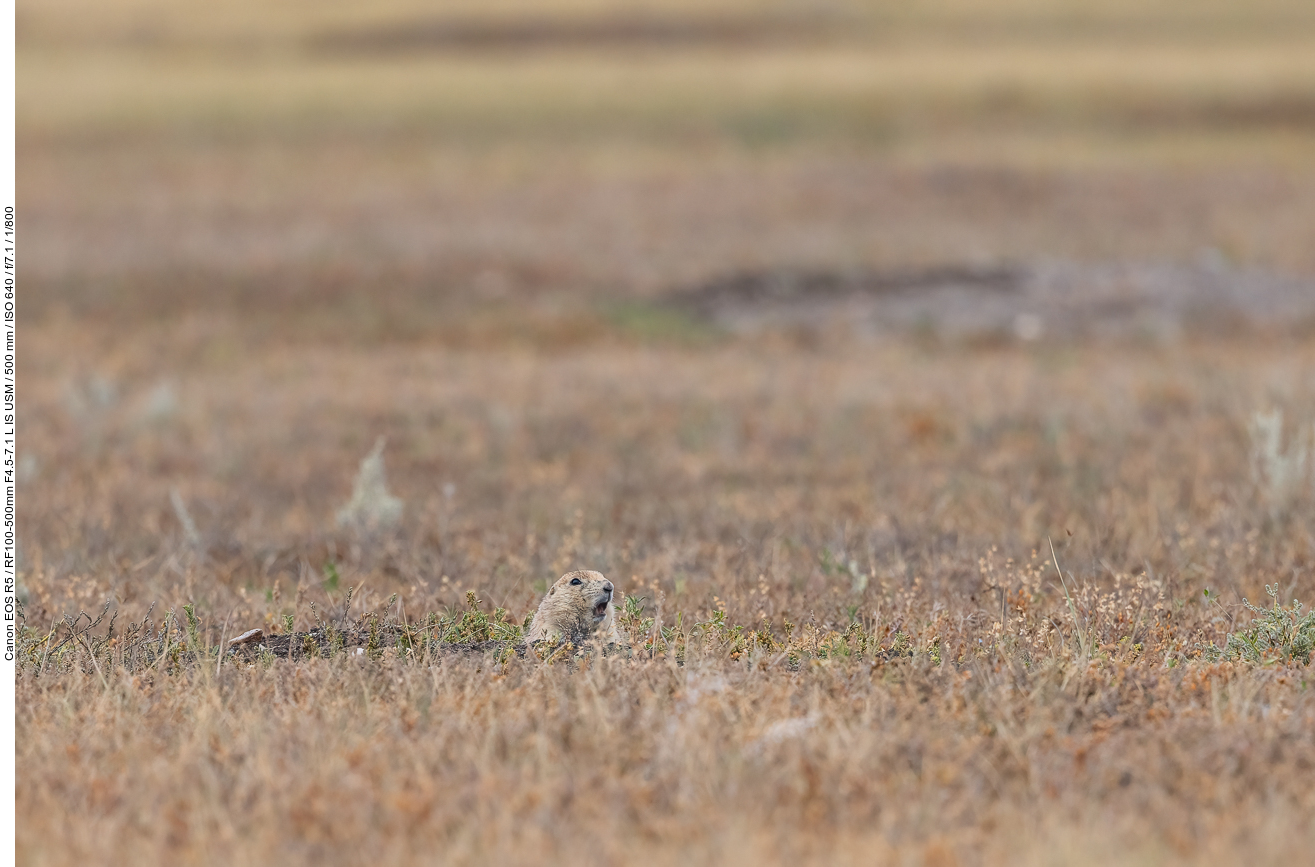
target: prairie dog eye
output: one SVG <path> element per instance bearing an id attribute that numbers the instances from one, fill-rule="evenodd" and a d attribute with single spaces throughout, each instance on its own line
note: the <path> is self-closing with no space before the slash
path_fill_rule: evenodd
<path id="1" fill-rule="evenodd" d="M 582 580 L 577 577 L 571 580 L 570 584 L 573 586 L 578 586 L 582 584 Z"/>

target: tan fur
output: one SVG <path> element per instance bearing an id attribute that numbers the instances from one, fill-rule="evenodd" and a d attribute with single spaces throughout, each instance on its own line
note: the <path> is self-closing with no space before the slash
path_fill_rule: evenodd
<path id="1" fill-rule="evenodd" d="M 529 643 L 540 641 L 570 641 L 578 645 L 595 640 L 608 644 L 619 644 L 623 641 L 616 624 L 614 605 L 617 595 L 613 584 L 597 571 L 580 570 L 566 573 L 555 582 L 542 601 L 532 620 L 526 639 Z M 606 598 L 605 613 L 600 617 L 595 616 L 595 608 Z M 571 581 L 579 579 L 580 583 L 574 586 Z"/>

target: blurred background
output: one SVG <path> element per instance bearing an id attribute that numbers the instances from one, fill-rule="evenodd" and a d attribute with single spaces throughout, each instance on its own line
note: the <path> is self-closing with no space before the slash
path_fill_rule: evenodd
<path id="1" fill-rule="evenodd" d="M 119 599 L 145 573 L 220 597 L 306 579 L 349 548 L 334 522 L 361 457 L 384 435 L 390 483 L 405 500 L 404 547 L 420 561 L 359 560 L 405 590 L 444 575 L 471 585 L 505 573 L 504 596 L 525 605 L 557 562 L 540 551 L 595 538 L 594 563 L 672 578 L 653 552 L 694 564 L 699 540 L 739 537 L 757 519 L 763 539 L 795 520 L 808 575 L 819 547 L 864 548 L 863 568 L 933 573 L 946 538 L 972 574 L 980 543 L 1031 547 L 1046 530 L 1125 525 L 1117 485 L 1165 526 L 1212 513 L 1220 489 L 1249 491 L 1247 418 L 1276 404 L 1301 424 L 1315 292 L 1315 6 L 1305 0 L 996 0 L 616 2 L 581 0 L 442 2 L 46 0 L 18 4 L 19 203 L 21 218 L 24 546 L 31 584 L 52 598 L 72 575 Z M 1144 521 L 1122 538 L 1089 536 L 1091 551 L 1132 563 L 1166 555 Z M 1114 446 L 1131 441 L 1167 449 L 1151 472 Z M 165 568 L 177 545 L 200 547 L 205 557 Z M 805 516 L 773 495 L 816 498 Z"/>
<path id="2" fill-rule="evenodd" d="M 801 271 L 824 281 L 922 277 L 932 290 L 957 281 L 969 296 L 986 271 L 1062 263 L 1143 265 L 1130 277 L 1055 268 L 1005 281 L 1045 295 L 1038 282 L 1130 283 L 1121 292 L 1154 309 L 1212 289 L 1196 270 L 1257 270 L 1309 279 L 1315 272 L 1315 195 L 1311 168 L 1315 113 L 1315 9 L 1301 0 L 1093 2 L 1022 0 L 611 2 L 596 0 L 529 2 L 230 2 L 209 7 L 157 0 L 19 3 L 19 115 L 27 321 L 68 313 L 133 322 L 196 315 L 242 318 L 245 330 L 427 339 L 472 330 L 452 319 L 502 306 L 568 333 L 598 329 L 599 302 L 658 298 L 741 275 L 796 286 Z M 954 328 L 995 328 L 1003 312 L 979 310 Z M 1283 298 L 1283 289 L 1252 273 L 1247 293 Z M 754 311 L 716 310 L 726 320 Z M 948 266 L 970 273 L 925 275 Z"/>

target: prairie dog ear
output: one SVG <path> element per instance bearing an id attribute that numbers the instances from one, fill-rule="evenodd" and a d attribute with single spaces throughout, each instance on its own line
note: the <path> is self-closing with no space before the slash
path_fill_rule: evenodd
<path id="1" fill-rule="evenodd" d="M 554 585 L 549 591 L 548 595 L 550 596 L 555 594 L 557 588 Z"/>

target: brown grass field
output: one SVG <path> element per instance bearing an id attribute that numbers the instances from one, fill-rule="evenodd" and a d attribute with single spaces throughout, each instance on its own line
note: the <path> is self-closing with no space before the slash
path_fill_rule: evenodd
<path id="1" fill-rule="evenodd" d="M 30 0 L 19 5 L 20 577 L 27 594 L 16 670 L 19 864 L 890 864 L 894 865 L 1303 864 L 1315 849 L 1315 621 L 1292 602 L 1315 597 L 1312 462 L 1296 467 L 1315 403 L 1315 10 L 1295 0 L 1169 2 L 657 3 L 301 3 Z M 621 653 L 514 651 L 546 584 L 573 568 L 599 569 L 617 584 L 632 645 Z M 1078 277 L 1138 266 L 1032 334 L 1024 317 L 948 330 L 937 316 L 1024 303 L 972 276 L 1053 264 Z M 758 320 L 755 295 L 729 320 L 682 302 L 737 274 L 771 283 L 802 272 L 904 287 L 838 302 L 817 295 Z M 401 521 L 381 528 L 338 523 L 360 461 L 380 436 Z M 1180 281 L 1260 287 L 1227 311 L 1190 300 L 1148 319 L 1139 311 Z M 1256 418 L 1283 409 L 1288 487 L 1258 441 Z M 875 327 L 921 279 L 939 301 L 911 326 Z M 272 635 L 266 649 L 221 655 L 226 640 L 255 626 Z"/>

